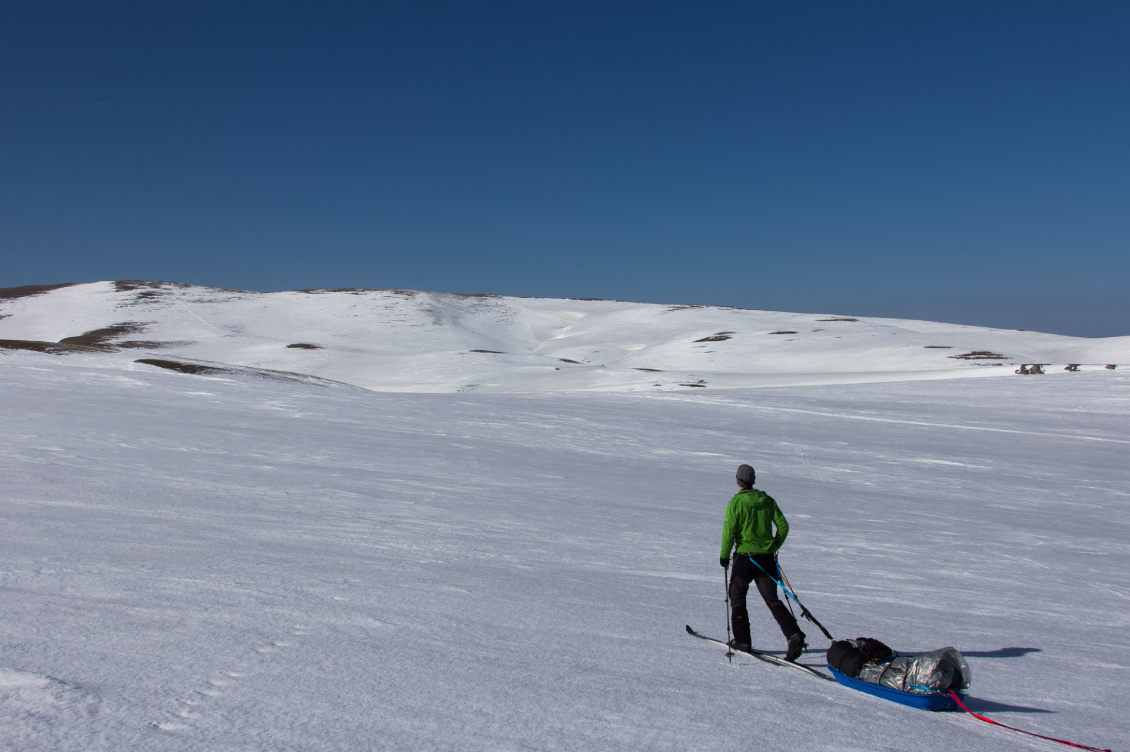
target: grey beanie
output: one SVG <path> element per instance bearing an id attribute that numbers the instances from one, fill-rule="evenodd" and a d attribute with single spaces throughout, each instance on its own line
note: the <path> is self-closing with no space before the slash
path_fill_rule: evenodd
<path id="1" fill-rule="evenodd" d="M 755 481 L 755 472 L 754 468 L 747 464 L 743 464 L 738 467 L 736 475 L 737 481 L 743 485 L 752 487 Z"/>

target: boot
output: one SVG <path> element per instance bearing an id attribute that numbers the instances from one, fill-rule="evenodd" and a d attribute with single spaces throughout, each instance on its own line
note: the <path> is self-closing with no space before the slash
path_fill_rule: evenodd
<path id="1" fill-rule="evenodd" d="M 806 635 L 801 631 L 789 637 L 787 651 L 784 660 L 792 662 L 799 658 L 803 651 L 807 646 L 805 639 Z"/>

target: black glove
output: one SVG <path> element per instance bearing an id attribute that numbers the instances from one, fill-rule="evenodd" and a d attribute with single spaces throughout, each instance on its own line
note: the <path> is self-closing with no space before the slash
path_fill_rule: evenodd
<path id="1" fill-rule="evenodd" d="M 720 560 L 720 564 L 723 568 L 728 569 L 729 563 L 729 558 L 721 558 L 720 556 L 719 562 Z"/>

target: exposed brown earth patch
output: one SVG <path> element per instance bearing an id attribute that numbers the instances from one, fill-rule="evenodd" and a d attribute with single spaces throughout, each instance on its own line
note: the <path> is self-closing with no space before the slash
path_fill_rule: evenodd
<path id="1" fill-rule="evenodd" d="M 954 349 L 950 346 L 925 346 L 925 349 Z"/>
<path id="2" fill-rule="evenodd" d="M 634 368 L 634 370 L 646 372 L 650 372 L 659 373 L 664 372 L 660 369 L 648 368 L 637 367 L 639 368 Z"/>
<path id="3" fill-rule="evenodd" d="M 730 340 L 735 332 L 729 331 L 724 331 L 701 339 L 695 340 L 696 343 L 711 342 L 718 342 Z"/>
<path id="4" fill-rule="evenodd" d="M 348 288 L 327 288 L 325 289 L 304 289 L 292 291 L 307 294 L 323 294 L 336 293 L 356 295 L 360 295 L 368 293 L 388 293 L 398 295 L 405 297 L 416 297 L 420 293 L 414 290 L 392 289 Z"/>
<path id="5" fill-rule="evenodd" d="M 2 339 L 0 343 L 0 349 L 33 351 L 54 354 L 64 354 L 78 352 L 103 352 L 112 351 L 116 348 L 104 346 L 88 346 L 64 344 L 54 342 L 22 340 L 12 340 Z"/>
<path id="6" fill-rule="evenodd" d="M 127 335 L 139 333 L 144 330 L 146 324 L 135 322 L 126 322 L 99 329 L 88 331 L 81 335 L 63 338 L 58 343 L 62 344 L 99 347 L 109 345 L 113 339 Z"/>
<path id="7" fill-rule="evenodd" d="M 307 294 L 320 294 L 335 293 L 360 294 L 371 291 L 360 288 L 332 288 L 330 289 L 309 289 L 297 290 L 294 292 L 299 292 Z"/>
<path id="8" fill-rule="evenodd" d="M 187 374 L 207 374 L 236 373 L 232 370 L 218 367 L 161 359 L 138 359 L 135 362 L 154 366 Z"/>
<path id="9" fill-rule="evenodd" d="M 163 342 L 139 340 L 113 341 L 118 337 L 143 331 L 146 325 L 138 322 L 125 322 L 100 329 L 88 331 L 80 335 L 63 338 L 57 342 L 22 340 L 0 340 L 0 349 L 35 351 L 54 354 L 64 354 L 76 352 L 116 352 L 122 349 L 156 349 L 170 346 L 192 344 L 188 342 Z"/>
<path id="10" fill-rule="evenodd" d="M 494 354 L 504 354 L 503 352 L 499 351 L 488 350 L 482 349 L 473 349 L 469 352 L 479 353 Z"/>
<path id="11" fill-rule="evenodd" d="M 947 357 L 954 359 L 971 360 L 1004 360 L 1007 356 L 989 351 L 971 351 L 971 352 Z"/>
<path id="12" fill-rule="evenodd" d="M 246 376 L 273 381 L 295 382 L 320 386 L 349 387 L 350 385 L 324 378 L 296 372 L 238 366 L 210 365 L 206 363 L 197 363 L 164 359 L 145 359 L 137 359 L 135 362 L 149 365 L 181 373 L 197 375 L 219 375 Z"/>
<path id="13" fill-rule="evenodd" d="M 206 291 L 232 293 L 244 293 L 249 292 L 229 288 L 197 287 L 183 283 L 161 281 L 139 280 L 119 280 L 113 282 L 117 292 L 132 292 L 136 293 L 131 301 L 123 305 L 131 305 L 141 304 L 164 297 L 171 290 L 180 289 L 185 290 L 194 289 L 197 294 Z"/>
<path id="14" fill-rule="evenodd" d="M 173 341 L 167 342 L 136 340 L 127 340 L 112 343 L 114 348 L 129 349 L 158 349 L 175 346 L 186 346 L 194 343 L 188 341 Z"/>
<path id="15" fill-rule="evenodd" d="M 113 283 L 117 292 L 130 292 L 146 290 L 155 290 L 160 289 L 162 283 L 142 280 L 118 280 Z"/>
<path id="16" fill-rule="evenodd" d="M 186 288 L 190 286 L 184 284 L 139 280 L 118 280 L 113 283 L 117 292 L 131 292 L 135 293 L 132 299 L 125 304 L 132 305 L 144 303 L 163 297 L 165 287 L 173 287 Z"/>
<path id="17" fill-rule="evenodd" d="M 46 285 L 33 285 L 4 288 L 0 288 L 0 300 L 5 300 L 16 299 L 38 295 L 58 289 L 72 286 L 76 283 L 62 283 L 64 284 Z"/>
<path id="18" fill-rule="evenodd" d="M 294 349 L 301 349 L 312 350 L 323 349 L 322 347 L 314 344 L 304 343 L 294 343 L 287 345 L 287 348 Z"/>
<path id="19" fill-rule="evenodd" d="M 778 331 L 771 332 L 768 334 L 775 335 L 782 335 L 797 334 L 797 331 L 789 330 Z"/>
<path id="20" fill-rule="evenodd" d="M 581 365 L 582 363 L 579 362 L 575 360 L 564 358 L 557 359 L 561 362 L 565 362 L 565 363 Z"/>
<path id="21" fill-rule="evenodd" d="M 854 318 L 846 317 L 842 317 L 840 318 L 834 318 L 822 319 L 816 320 L 819 322 L 858 322 L 858 319 Z"/>

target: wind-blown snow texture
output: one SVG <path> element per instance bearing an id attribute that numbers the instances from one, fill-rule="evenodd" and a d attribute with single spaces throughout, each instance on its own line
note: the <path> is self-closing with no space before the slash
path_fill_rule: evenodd
<path id="1" fill-rule="evenodd" d="M 1124 635 L 1130 623 L 1129 378 L 1122 370 L 1007 377 L 739 389 L 607 393 L 411 394 L 306 380 L 267 380 L 248 370 L 202 377 L 132 363 L 135 352 L 0 352 L 0 595 L 0 740 L 11 750 L 747 750 L 970 750 L 1048 749 L 1048 745 L 956 715 L 918 712 L 773 666 L 735 658 L 685 635 L 683 624 L 724 635 L 723 573 L 716 561 L 722 515 L 737 464 L 750 461 L 793 524 L 781 563 L 806 604 L 838 637 L 875 636 L 905 652 L 955 645 L 973 667 L 972 708 L 1013 725 L 1094 745 L 1113 746 L 1130 736 L 1130 722 L 1120 708 L 1128 686 Z M 55 340 L 119 322 L 83 319 L 77 331 L 22 323 L 24 339 Z M 784 647 L 770 616 L 758 605 L 752 610 L 758 647 Z M 813 626 L 807 662 L 818 666 L 826 643 Z M 10 301 L 4 313 L 70 290 Z M 412 374 L 398 369 L 386 378 L 406 386 Z"/>

